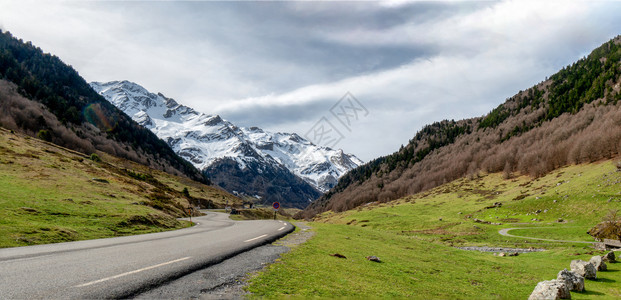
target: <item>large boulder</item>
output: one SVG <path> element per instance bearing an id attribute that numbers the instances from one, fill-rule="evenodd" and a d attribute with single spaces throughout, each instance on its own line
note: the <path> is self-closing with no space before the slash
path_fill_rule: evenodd
<path id="1" fill-rule="evenodd" d="M 561 280 L 565 282 L 570 290 L 571 291 L 580 291 L 578 292 L 584 291 L 584 277 L 581 276 L 572 271 L 568 271 L 566 268 L 558 273 L 557 280 Z"/>
<path id="2" fill-rule="evenodd" d="M 602 257 L 605 262 L 609 262 L 613 263 L 616 262 L 616 259 L 614 251 L 611 251 L 609 252 L 603 256 Z"/>
<path id="3" fill-rule="evenodd" d="M 605 271 L 607 270 L 607 266 L 605 262 L 603 260 L 602 256 L 594 256 L 590 259 L 589 263 L 593 264 L 597 271 Z"/>
<path id="4" fill-rule="evenodd" d="M 597 278 L 597 274 L 596 276 L 597 271 L 593 264 L 592 263 L 580 260 L 572 260 L 570 265 L 571 271 L 572 271 L 585 278 L 586 279 L 593 279 L 593 280 Z"/>
<path id="5" fill-rule="evenodd" d="M 546 281 L 539 282 L 531 294 L 528 299 L 531 300 L 546 300 L 567 299 L 571 299 L 570 291 L 565 281 L 561 280 L 552 280 Z"/>

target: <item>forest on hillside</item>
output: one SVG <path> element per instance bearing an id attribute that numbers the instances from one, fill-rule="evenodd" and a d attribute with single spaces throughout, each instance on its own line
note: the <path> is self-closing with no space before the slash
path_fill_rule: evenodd
<path id="1" fill-rule="evenodd" d="M 376 159 L 349 172 L 340 179 L 336 187 L 311 204 L 306 210 L 297 216 L 309 218 L 318 213 L 330 210 L 342 211 L 375 201 L 386 202 L 435 187 L 465 176 L 477 176 L 481 172 L 504 172 L 506 178 L 518 175 L 541 176 L 562 166 L 612 158 L 621 153 L 621 57 L 621 38 L 619 36 L 596 49 L 588 56 L 561 70 L 546 80 L 524 91 L 519 92 L 485 116 L 466 120 L 437 122 L 426 126 L 415 135 L 405 147 L 390 155 Z"/>
<path id="2" fill-rule="evenodd" d="M 68 148 L 88 154 L 98 150 L 156 168 L 174 174 L 183 175 L 202 182 L 209 182 L 193 165 L 176 155 L 170 147 L 149 130 L 135 123 L 132 119 L 96 93 L 74 69 L 61 61 L 58 57 L 45 53 L 41 49 L 14 37 L 8 32 L 0 32 L 0 126 L 25 133 Z"/>

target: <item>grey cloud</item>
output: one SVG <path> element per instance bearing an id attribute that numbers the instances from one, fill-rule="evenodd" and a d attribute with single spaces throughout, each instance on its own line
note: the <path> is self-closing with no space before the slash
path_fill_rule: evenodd
<path id="1" fill-rule="evenodd" d="M 340 146 L 366 160 L 390 153 L 409 140 L 423 125 L 437 120 L 481 116 L 520 90 L 528 88 L 619 33 L 621 2 L 520 2 L 515 1 L 411 2 L 392 7 L 380 2 L 166 2 L 72 1 L 57 5 L 51 2 L 0 1 L 0 26 L 58 56 L 72 65 L 89 80 L 99 81 L 128 79 L 206 113 L 217 114 L 242 126 L 258 126 L 277 131 L 304 133 L 348 90 L 368 107 L 370 114 L 350 132 Z"/>
<path id="2" fill-rule="evenodd" d="M 481 4 L 414 3 L 396 8 L 378 7 L 378 3 L 362 2 L 322 3 L 287 3 L 277 2 L 259 3 L 237 2 L 184 2 L 180 3 L 158 2 L 118 3 L 101 3 L 105 7 L 128 15 L 128 26 L 140 34 L 131 35 L 148 44 L 166 43 L 188 48 L 198 54 L 202 52 L 199 44 L 193 45 L 195 40 L 205 41 L 221 52 L 234 54 L 236 59 L 227 66 L 232 69 L 244 67 L 239 79 L 254 82 L 259 86 L 270 86 L 271 92 L 282 92 L 318 82 L 330 82 L 362 73 L 369 73 L 393 68 L 421 57 L 429 57 L 439 52 L 432 44 L 414 47 L 410 45 L 400 46 L 380 45 L 363 47 L 343 44 L 324 38 L 323 33 L 359 28 L 380 30 L 414 22 L 420 22 L 449 17 L 479 8 Z"/>
<path id="3" fill-rule="evenodd" d="M 228 120 L 245 127 L 256 126 L 268 126 L 271 128 L 277 128 L 284 124 L 289 124 L 297 122 L 310 122 L 318 120 L 321 116 L 329 114 L 329 110 L 338 99 L 321 99 L 305 104 L 297 104 L 282 106 L 254 106 L 248 109 L 240 110 L 226 111 L 220 112 Z"/>

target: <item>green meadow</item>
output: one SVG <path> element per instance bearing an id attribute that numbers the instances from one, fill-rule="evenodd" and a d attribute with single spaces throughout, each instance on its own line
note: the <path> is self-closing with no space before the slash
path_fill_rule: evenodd
<path id="1" fill-rule="evenodd" d="M 248 289 L 254 297 L 321 297 L 453 299 L 526 299 L 539 281 L 555 279 L 558 272 L 564 268 L 568 268 L 572 259 L 587 260 L 594 255 L 602 255 L 588 244 L 571 241 L 594 241 L 586 232 L 611 211 L 621 209 L 621 172 L 617 172 L 615 164 L 611 161 L 566 167 L 538 179 L 522 176 L 506 179 L 500 174 L 482 174 L 454 181 L 429 191 L 386 203 L 371 203 L 358 209 L 341 213 L 325 213 L 309 224 L 317 231 L 313 238 L 284 255 L 281 260 L 251 279 Z M 621 263 L 609 264 L 609 271 L 598 272 L 598 280 L 586 280 L 586 292 L 572 294 L 573 299 L 618 299 L 621 295 Z M 479 246 L 547 249 L 542 252 L 523 253 L 518 256 L 501 257 L 489 252 L 467 251 L 456 248 L 462 246 Z M 499 235 L 500 229 L 516 228 L 508 234 L 526 237 L 569 241 L 557 242 Z M 381 263 L 367 261 L 365 256 L 375 255 L 381 259 Z M 347 258 L 330 256 L 337 253 Z"/>

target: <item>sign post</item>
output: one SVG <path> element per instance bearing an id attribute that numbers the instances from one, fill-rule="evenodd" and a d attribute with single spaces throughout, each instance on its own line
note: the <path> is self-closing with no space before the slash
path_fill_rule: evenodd
<path id="1" fill-rule="evenodd" d="M 192 217 L 193 207 L 191 206 L 189 207 L 188 208 L 188 213 L 190 218 L 190 222 L 192 222 Z"/>
<path id="2" fill-rule="evenodd" d="M 274 210 L 274 220 L 276 220 L 276 213 L 280 206 L 279 202 L 274 202 L 272 206 Z"/>

